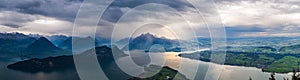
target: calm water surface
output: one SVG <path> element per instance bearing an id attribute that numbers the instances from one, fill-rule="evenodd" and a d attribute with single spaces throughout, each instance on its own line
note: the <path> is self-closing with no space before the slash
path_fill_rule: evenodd
<path id="1" fill-rule="evenodd" d="M 252 79 L 253 80 L 268 80 L 269 76 L 270 78 L 270 73 L 260 71 L 262 70 L 254 67 L 251 67 L 235 66 L 225 65 L 221 65 L 208 62 L 198 61 L 200 60 L 194 60 L 186 58 L 183 58 L 177 55 L 181 53 L 175 52 L 166 52 L 159 54 L 165 56 L 166 61 L 165 66 L 168 66 L 176 70 L 177 70 L 185 75 L 190 79 L 194 79 L 195 75 L 194 76 L 195 72 L 198 72 L 198 76 L 199 74 L 201 78 L 196 78 L 199 79 L 204 79 L 204 78 L 206 75 L 208 67 L 213 65 L 215 70 L 221 70 L 221 73 L 219 77 L 219 80 L 248 80 L 250 76 Z M 138 58 L 142 57 L 144 58 L 135 60 L 137 64 L 139 63 L 145 65 L 146 64 L 150 62 L 148 61 L 147 60 L 149 55 L 151 55 L 146 53 L 143 55 L 139 54 L 144 52 L 142 51 L 134 51 L 136 52 L 132 52 L 129 54 L 133 57 L 137 57 Z M 278 74 L 278 72 L 275 76 L 277 80 L 283 80 L 283 78 L 290 78 L 291 80 L 292 73 L 284 74 Z M 208 76 L 217 76 L 215 75 L 207 75 Z M 152 54 L 155 55 L 160 55 L 156 53 L 157 54 Z M 143 62 L 147 62 L 146 63 L 143 64 Z M 198 71 L 194 71 L 198 69 Z M 214 72 L 210 72 L 213 73 L 215 73 Z M 127 60 L 122 60 L 125 61 Z"/>
<path id="2" fill-rule="evenodd" d="M 188 77 L 189 79 L 193 79 L 195 77 L 194 75 L 198 67 L 198 75 L 204 79 L 204 77 L 207 71 L 208 66 L 211 65 L 215 66 L 218 70 L 222 70 L 220 77 L 219 75 L 219 80 L 246 80 L 250 77 L 254 80 L 268 80 L 270 73 L 262 72 L 261 69 L 256 68 L 252 67 L 232 66 L 226 65 L 220 65 L 202 61 L 179 57 L 177 52 L 167 52 L 163 53 L 156 53 L 152 55 L 152 58 L 158 55 L 163 56 L 164 56 L 165 60 L 164 66 L 165 65 L 177 70 Z M 67 70 L 63 71 L 46 73 L 42 72 L 36 73 L 29 73 L 12 70 L 6 68 L 7 65 L 19 61 L 19 59 L 0 59 L 0 76 L 1 80 L 79 80 L 76 70 Z M 149 64 L 151 60 L 150 59 L 149 55 L 151 55 L 152 54 L 145 53 L 142 51 L 132 51 L 130 54 L 137 65 L 143 66 Z M 283 80 L 283 77 L 290 78 L 292 74 L 290 73 L 288 74 L 277 74 L 275 75 L 278 80 Z M 103 67 L 108 70 L 115 70 L 110 68 L 115 68 L 115 66 L 109 64 Z M 126 60 L 122 60 L 122 58 L 121 57 L 118 61 L 126 63 Z M 142 55 L 140 54 L 143 53 Z M 211 75 L 214 76 L 216 75 Z"/>

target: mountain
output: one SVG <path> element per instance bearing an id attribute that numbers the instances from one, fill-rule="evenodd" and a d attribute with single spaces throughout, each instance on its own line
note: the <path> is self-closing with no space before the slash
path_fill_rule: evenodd
<path id="1" fill-rule="evenodd" d="M 95 37 L 96 46 L 99 47 L 97 46 L 110 45 L 111 44 L 111 40 L 108 38 L 101 37 L 97 36 L 99 37 Z"/>
<path id="2" fill-rule="evenodd" d="M 18 57 L 21 53 L 21 52 L 27 48 L 27 46 L 34 42 L 37 39 L 28 36 L 24 34 L 20 33 L 0 33 L 0 57 Z"/>
<path id="3" fill-rule="evenodd" d="M 61 50 L 61 49 L 57 47 L 53 44 L 46 38 L 44 37 L 42 37 L 40 38 L 30 45 L 29 45 L 25 51 L 28 52 L 39 52 L 50 51 L 48 52 L 54 51 Z"/>
<path id="4" fill-rule="evenodd" d="M 130 40 L 129 44 L 124 48 L 128 48 L 130 50 L 149 50 L 151 47 L 152 46 L 156 44 L 163 46 L 166 50 L 167 50 L 177 47 L 175 46 L 179 46 L 179 42 L 175 40 L 168 39 L 166 38 L 158 37 L 149 33 L 145 33 L 147 34 L 141 34 L 141 35 L 137 37 L 132 40 Z"/>
<path id="5" fill-rule="evenodd" d="M 74 42 L 74 46 L 78 46 L 76 48 L 78 49 L 73 50 L 73 52 L 82 52 L 87 50 L 94 47 L 91 47 L 94 45 L 86 45 L 91 43 L 89 42 L 95 42 L 95 44 L 98 44 L 94 41 L 96 40 L 91 37 L 69 37 L 69 38 L 65 40 L 60 44 L 59 45 L 58 47 L 65 50 L 72 51 L 72 45 L 72 41 L 74 41 L 73 44 Z M 74 40 L 72 40 L 73 38 Z"/>
<path id="6" fill-rule="evenodd" d="M 50 41 L 56 46 L 57 46 L 62 42 L 68 38 L 70 37 L 63 35 L 57 35 L 45 36 L 38 34 L 28 34 L 27 36 L 37 39 L 42 38 L 40 37 L 45 37 L 46 38 Z"/>
<path id="7" fill-rule="evenodd" d="M 112 47 L 114 48 L 112 48 L 105 46 L 101 46 L 99 47 L 95 47 L 95 50 L 94 49 L 90 49 L 86 51 L 85 51 L 81 54 L 86 54 L 92 52 L 90 51 L 96 51 L 96 54 L 99 60 L 100 59 L 105 61 L 110 60 L 115 60 L 112 58 L 115 58 L 112 56 L 116 56 L 114 57 L 116 58 L 124 57 L 125 56 L 129 56 L 126 54 L 118 48 L 114 46 Z M 112 54 L 112 51 L 114 51 L 114 55 Z"/>
<path id="8" fill-rule="evenodd" d="M 281 47 L 279 50 L 281 53 L 296 54 L 299 54 L 300 50 L 300 44 L 296 45 L 293 45 Z"/>
<path id="9" fill-rule="evenodd" d="M 57 47 L 53 44 L 47 39 L 44 37 L 42 37 L 40 38 L 27 47 L 24 51 L 25 52 L 24 56 L 31 57 L 38 57 L 53 56 L 61 55 L 72 54 L 69 52 L 64 50 Z"/>
<path id="10" fill-rule="evenodd" d="M 0 39 L 5 39 L 14 40 L 18 40 L 30 38 L 31 37 L 24 34 L 20 33 L 15 32 L 17 33 L 0 33 Z"/>
<path id="11" fill-rule="evenodd" d="M 69 38 L 68 36 L 62 35 L 54 35 L 50 36 L 45 36 L 48 40 L 52 42 L 55 46 L 59 46 L 59 44 L 60 44 L 65 40 Z"/>
<path id="12" fill-rule="evenodd" d="M 118 47 L 123 48 L 129 44 L 126 42 L 130 42 L 134 39 L 132 38 L 124 38 L 120 40 L 119 40 L 113 43 L 116 45 L 118 45 Z"/>
<path id="13" fill-rule="evenodd" d="M 39 39 L 39 38 L 44 36 L 37 34 L 28 34 L 27 36 L 37 39 Z"/>

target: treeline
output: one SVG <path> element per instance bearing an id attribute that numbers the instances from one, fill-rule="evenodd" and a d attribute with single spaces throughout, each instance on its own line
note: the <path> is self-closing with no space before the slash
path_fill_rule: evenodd
<path id="1" fill-rule="evenodd" d="M 292 79 L 286 78 L 284 76 L 283 80 L 300 80 L 300 73 L 296 73 L 300 71 L 298 70 L 300 69 L 296 70 L 294 68 L 293 72 Z M 270 74 L 269 80 L 277 80 L 275 77 L 275 73 L 274 72 Z M 250 76 L 249 79 L 249 80 L 253 80 Z"/>

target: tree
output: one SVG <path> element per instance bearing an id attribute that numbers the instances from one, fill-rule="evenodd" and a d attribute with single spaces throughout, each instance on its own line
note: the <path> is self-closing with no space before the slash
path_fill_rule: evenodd
<path id="1" fill-rule="evenodd" d="M 293 69 L 293 71 L 292 80 L 300 80 L 300 74 L 298 74 L 296 73 L 300 70 L 299 69 L 295 70 L 297 69 Z"/>
<path id="2" fill-rule="evenodd" d="M 275 72 L 271 73 L 271 78 L 270 76 L 269 80 L 276 80 L 275 77 L 275 73 L 273 73 Z"/>
<path id="3" fill-rule="evenodd" d="M 250 75 L 249 80 L 252 80 L 251 76 Z"/>
<path id="4" fill-rule="evenodd" d="M 283 78 L 283 80 L 289 80 L 289 78 Z"/>

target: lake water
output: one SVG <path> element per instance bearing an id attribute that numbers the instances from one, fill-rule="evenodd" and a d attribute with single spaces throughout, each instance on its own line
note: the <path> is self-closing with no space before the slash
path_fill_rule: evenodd
<path id="1" fill-rule="evenodd" d="M 79 80 L 78 76 L 77 75 L 76 71 L 72 70 L 68 70 L 56 72 L 46 73 L 42 72 L 36 73 L 32 74 L 34 73 L 30 73 L 22 72 L 8 69 L 5 67 L 9 64 L 11 64 L 17 61 L 18 60 L 7 60 L 7 59 L 5 60 L 1 59 L 0 64 L 0 80 Z"/>
<path id="2" fill-rule="evenodd" d="M 268 80 L 269 76 L 270 78 L 270 73 L 260 71 L 262 70 L 254 67 L 232 66 L 228 65 L 222 65 L 206 62 L 201 61 L 197 60 L 187 59 L 189 58 L 183 58 L 176 55 L 180 53 L 168 52 L 168 57 L 166 58 L 170 57 L 172 60 L 169 61 L 167 65 L 170 66 L 175 69 L 180 71 L 181 73 L 185 74 L 188 78 L 193 79 L 193 76 L 189 76 L 194 74 L 189 74 L 192 72 L 188 72 L 196 69 L 194 68 L 188 68 L 180 69 L 180 64 L 176 63 L 179 62 L 189 62 L 183 64 L 187 66 L 192 65 L 199 64 L 198 68 L 201 68 L 198 70 L 202 71 L 203 71 L 203 77 L 205 74 L 205 72 L 208 66 L 211 65 L 215 66 L 215 68 L 220 68 L 216 70 L 222 70 L 220 76 L 219 75 L 219 80 L 248 80 L 250 76 L 252 79 L 253 80 Z M 289 74 L 276 74 L 275 76 L 277 80 L 283 80 L 283 78 L 290 78 L 291 80 L 292 73 L 287 73 Z M 210 76 L 217 76 L 215 75 L 207 75 Z M 202 67 L 202 70 L 201 69 Z"/>
<path id="3" fill-rule="evenodd" d="M 155 60 L 155 56 L 160 55 L 160 57 L 164 55 L 165 61 L 164 65 L 172 68 L 177 70 L 181 73 L 185 75 L 190 79 L 194 79 L 195 75 L 194 75 L 198 67 L 198 75 L 204 79 L 204 76 L 211 76 L 218 77 L 217 75 L 204 75 L 207 73 L 207 69 L 209 65 L 211 66 L 213 65 L 215 70 L 221 70 L 221 75 L 220 73 L 219 80 L 246 80 L 250 77 L 254 80 L 266 80 L 270 77 L 270 73 L 262 72 L 261 69 L 256 68 L 252 67 L 232 66 L 226 65 L 212 64 L 214 63 L 204 62 L 202 61 L 179 57 L 177 52 L 171 52 L 159 53 L 153 54 L 143 53 L 143 51 L 132 51 L 130 55 L 136 64 L 143 66 L 149 64 L 151 60 L 150 58 L 154 58 Z M 19 60 L 20 59 L 0 59 L 0 79 L 3 80 L 79 80 L 78 76 L 75 70 L 68 70 L 56 72 L 46 73 L 42 72 L 36 73 L 29 73 L 12 70 L 6 68 L 7 65 L 15 62 Z M 290 73 L 288 74 L 277 74 L 275 75 L 277 80 L 283 80 L 283 77 L 292 79 L 291 78 L 292 74 Z M 126 58 L 121 58 L 117 61 L 121 62 L 126 63 L 124 59 Z M 108 65 L 104 68 L 107 69 L 112 68 L 110 67 L 112 66 Z M 213 73 L 215 72 L 210 72 Z M 196 78 L 199 79 L 201 78 Z"/>

